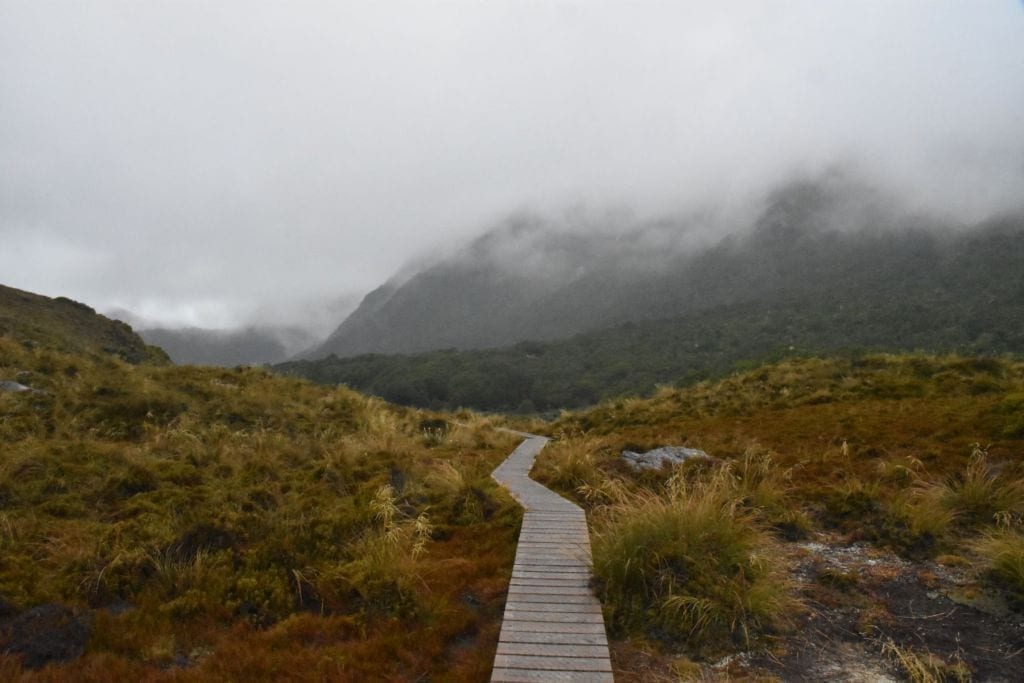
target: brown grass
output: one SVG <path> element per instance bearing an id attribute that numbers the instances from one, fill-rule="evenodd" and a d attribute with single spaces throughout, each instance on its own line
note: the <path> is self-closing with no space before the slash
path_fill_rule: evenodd
<path id="1" fill-rule="evenodd" d="M 38 681 L 175 680 L 481 680 L 492 663 L 520 512 L 488 475 L 515 444 L 515 438 L 494 430 L 487 419 L 467 413 L 453 417 L 394 407 L 341 388 L 325 388 L 251 369 L 133 366 L 109 358 L 68 355 L 0 339 L 0 377 L 16 376 L 45 394 L 0 394 L 0 600 L 17 612 L 45 603 L 58 603 L 92 615 L 92 633 L 85 655 L 75 662 L 34 671 L 23 669 L 16 654 L 0 656 L 0 679 Z"/>

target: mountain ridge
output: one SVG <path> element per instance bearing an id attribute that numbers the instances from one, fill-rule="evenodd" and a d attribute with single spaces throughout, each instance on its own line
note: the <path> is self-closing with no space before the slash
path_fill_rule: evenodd
<path id="1" fill-rule="evenodd" d="M 727 373 L 739 365 L 797 354 L 828 354 L 860 350 L 954 352 L 977 354 L 1024 353 L 1024 213 L 994 219 L 969 231 L 943 233 L 914 229 L 895 234 L 840 233 L 788 235 L 772 240 L 762 235 L 756 249 L 748 249 L 742 242 L 722 243 L 684 275 L 680 287 L 699 291 L 700 279 L 727 270 L 751 273 L 753 283 L 733 282 L 683 315 L 623 322 L 558 340 L 528 340 L 495 348 L 458 350 L 454 348 L 411 354 L 369 354 L 280 364 L 276 369 L 326 383 L 343 383 L 399 403 L 437 408 L 473 407 L 478 409 L 528 412 L 581 407 L 612 396 L 650 392 L 658 385 L 690 382 Z"/>
<path id="2" fill-rule="evenodd" d="M 754 219 L 738 225 L 717 225 L 724 220 L 697 216 L 641 223 L 615 217 L 561 224 L 520 216 L 481 236 L 454 254 L 427 267 L 400 284 L 389 284 L 375 291 L 317 348 L 299 356 L 303 359 L 376 353 L 413 353 L 448 348 L 465 350 L 498 347 L 526 340 L 550 341 L 627 322 L 661 319 L 759 299 L 767 295 L 865 286 L 869 277 L 878 286 L 935 257 L 945 242 L 963 234 L 951 220 L 918 215 L 896 200 L 864 184 L 838 175 L 788 184 L 769 196 Z M 912 252 L 923 251 L 924 262 L 915 262 Z M 985 231 L 984 222 L 967 230 Z"/>

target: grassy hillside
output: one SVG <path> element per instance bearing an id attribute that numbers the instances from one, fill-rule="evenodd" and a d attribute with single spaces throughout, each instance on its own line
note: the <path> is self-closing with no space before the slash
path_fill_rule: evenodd
<path id="1" fill-rule="evenodd" d="M 511 563 L 519 512 L 488 476 L 512 445 L 471 414 L 460 415 L 461 427 L 444 417 L 389 406 L 345 389 L 328 389 L 252 369 L 230 370 L 131 365 L 114 357 L 71 354 L 0 336 L 0 377 L 16 376 L 38 392 L 0 393 L 0 679 L 61 681 L 158 680 L 484 680 L 490 670 Z"/>
<path id="2" fill-rule="evenodd" d="M 77 353 L 115 355 L 131 363 L 152 362 L 167 362 L 167 356 L 160 349 L 149 346 L 125 324 L 102 316 L 84 304 L 61 297 L 55 299 L 0 285 L 0 336 L 6 336 L 35 345 Z"/>
<path id="3" fill-rule="evenodd" d="M 0 379 L 16 378 L 36 391 L 0 394 L 0 680 L 48 681 L 393 680 L 481 681 L 489 677 L 514 553 L 520 510 L 489 476 L 516 442 L 471 412 L 451 415 L 389 405 L 342 387 L 326 387 L 256 368 L 220 369 L 134 363 L 68 338 L 51 322 L 54 348 L 22 337 L 0 336 Z M 1024 597 L 1024 363 L 1009 357 L 857 354 L 844 357 L 787 359 L 710 382 L 690 373 L 686 387 L 663 387 L 648 398 L 615 398 L 548 423 L 523 419 L 520 427 L 553 436 L 532 475 L 586 507 L 592 533 L 595 581 L 610 631 L 617 681 L 826 679 L 840 671 L 869 680 L 1021 680 L 1024 676 L 1019 627 Z M 614 338 L 584 337 L 553 345 L 524 344 L 504 353 L 570 375 L 617 359 L 629 378 L 629 351 L 644 350 L 671 369 L 681 347 L 716 340 L 690 369 L 712 374 L 724 348 L 746 358 L 766 340 L 841 346 L 870 319 L 868 308 L 829 313 L 793 304 L 786 312 L 724 309 L 703 328 L 674 321 L 623 327 Z M 878 328 L 913 346 L 927 318 L 937 339 L 974 338 L 965 344 L 1015 344 L 1014 336 L 987 333 L 1007 308 L 922 310 L 896 301 Z M 701 447 L 713 457 L 659 470 L 634 471 L 619 458 L 622 450 L 642 451 L 664 445 Z M 497 397 L 505 388 L 492 368 L 480 364 L 477 383 Z M 487 359 L 484 353 L 433 356 Z"/>
<path id="4" fill-rule="evenodd" d="M 1024 363 L 1008 360 L 926 355 L 898 356 L 876 355 L 844 360 L 810 359 L 789 361 L 683 389 L 665 388 L 649 399 L 610 400 L 582 413 L 568 413 L 546 428 L 557 440 L 540 455 L 534 476 L 575 499 L 590 512 L 599 593 L 616 643 L 612 655 L 625 680 L 661 680 L 658 676 L 733 676 L 824 677 L 837 670 L 918 680 L 1018 680 L 1024 673 L 1024 663 L 1016 658 L 1024 588 Z M 665 445 L 685 445 L 706 450 L 716 460 L 691 462 L 661 471 L 635 472 L 619 458 L 622 449 L 641 451 Z M 721 660 L 745 649 L 748 655 Z"/>

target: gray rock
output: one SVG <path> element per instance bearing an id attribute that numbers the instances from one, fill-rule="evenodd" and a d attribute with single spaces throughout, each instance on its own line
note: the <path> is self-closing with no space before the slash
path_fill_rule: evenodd
<path id="1" fill-rule="evenodd" d="M 8 380 L 0 381 L 0 391 L 10 392 L 15 393 L 28 392 L 35 391 L 30 387 L 26 386 L 18 382 Z"/>
<path id="2" fill-rule="evenodd" d="M 659 469 L 665 465 L 671 466 L 693 458 L 712 459 L 707 453 L 700 449 L 674 446 L 666 446 L 642 453 L 624 450 L 621 456 L 625 462 L 635 469 Z"/>

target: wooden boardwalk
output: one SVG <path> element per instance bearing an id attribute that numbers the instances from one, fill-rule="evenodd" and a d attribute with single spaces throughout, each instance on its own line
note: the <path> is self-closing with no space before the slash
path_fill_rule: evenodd
<path id="1" fill-rule="evenodd" d="M 589 587 L 591 555 L 586 517 L 582 509 L 528 477 L 536 456 L 548 441 L 543 436 L 523 435 L 527 438 L 493 473 L 494 478 L 509 490 L 525 509 L 491 682 L 577 681 L 612 683 L 613 677 L 601 607 Z"/>

